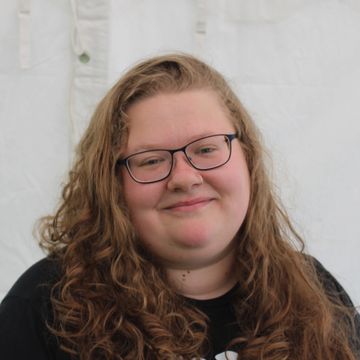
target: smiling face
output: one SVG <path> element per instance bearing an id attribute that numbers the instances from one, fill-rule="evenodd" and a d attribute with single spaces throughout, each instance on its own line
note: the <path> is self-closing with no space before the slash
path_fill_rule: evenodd
<path id="1" fill-rule="evenodd" d="M 170 175 L 162 181 L 148 184 L 137 183 L 131 178 L 125 167 L 122 168 L 125 200 L 129 210 L 131 219 L 140 239 L 151 253 L 155 255 L 165 267 L 192 269 L 210 265 L 222 259 L 234 251 L 234 239 L 244 219 L 248 207 L 250 191 L 249 175 L 245 157 L 238 139 L 233 139 L 232 144 L 232 154 L 230 160 L 224 165 L 215 169 L 205 171 L 197 170 L 190 165 L 183 152 L 179 151 L 174 154 L 174 164 Z M 131 106 L 128 111 L 129 123 L 129 137 L 125 152 L 126 156 L 143 150 L 179 148 L 202 137 L 210 135 L 235 133 L 235 129 L 214 92 L 207 90 L 189 90 L 178 93 L 162 93 L 140 101 Z"/>

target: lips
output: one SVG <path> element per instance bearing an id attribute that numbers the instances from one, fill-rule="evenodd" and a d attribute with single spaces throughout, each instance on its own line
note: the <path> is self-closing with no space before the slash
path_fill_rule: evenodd
<path id="1" fill-rule="evenodd" d="M 192 211 L 205 206 L 215 199 L 207 197 L 202 197 L 200 198 L 195 198 L 177 202 L 164 207 L 165 210 L 184 211 Z"/>

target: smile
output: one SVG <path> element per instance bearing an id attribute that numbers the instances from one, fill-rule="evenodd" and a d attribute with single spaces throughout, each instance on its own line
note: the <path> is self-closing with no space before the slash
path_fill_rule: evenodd
<path id="1" fill-rule="evenodd" d="M 165 208 L 165 210 L 179 212 L 189 212 L 197 210 L 205 207 L 211 202 L 215 199 L 212 198 L 199 198 L 195 199 L 190 199 L 192 200 L 178 202 L 169 206 Z"/>

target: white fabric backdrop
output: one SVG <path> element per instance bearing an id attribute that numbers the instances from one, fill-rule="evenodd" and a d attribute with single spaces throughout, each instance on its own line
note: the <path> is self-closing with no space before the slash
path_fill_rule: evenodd
<path id="1" fill-rule="evenodd" d="M 96 103 L 108 87 L 133 63 L 144 57 L 170 51 L 184 51 L 198 55 L 225 74 L 263 132 L 266 144 L 273 157 L 275 181 L 297 227 L 306 239 L 309 252 L 316 256 L 342 283 L 356 303 L 360 305 L 360 263 L 358 259 L 360 232 L 358 225 L 360 209 L 360 125 L 358 113 L 360 86 L 360 2 L 355 0 L 289 0 L 285 2 L 276 0 L 133 0 L 23 1 L 3 0 L 0 6 L 1 57 L 0 64 L 0 300 L 17 277 L 32 263 L 43 256 L 31 234 L 35 219 L 54 210 L 72 157 L 72 149 L 82 132 Z"/>

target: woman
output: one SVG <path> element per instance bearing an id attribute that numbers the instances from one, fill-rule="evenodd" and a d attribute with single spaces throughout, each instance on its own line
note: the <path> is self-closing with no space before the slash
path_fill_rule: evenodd
<path id="1" fill-rule="evenodd" d="M 264 166 L 262 148 L 256 128 L 241 104 L 220 74 L 199 60 L 187 55 L 167 55 L 146 60 L 128 71 L 101 101 L 79 146 L 77 159 L 63 192 L 63 200 L 55 216 L 43 219 L 41 244 L 48 252 L 48 258 L 36 264 L 19 279 L 1 305 L 1 350 L 6 359 L 146 359 L 294 359 L 356 359 L 358 355 L 358 319 L 351 301 L 333 277 L 314 259 L 302 253 L 303 243 L 274 194 Z"/>

